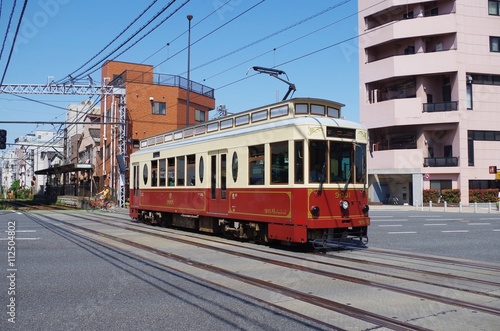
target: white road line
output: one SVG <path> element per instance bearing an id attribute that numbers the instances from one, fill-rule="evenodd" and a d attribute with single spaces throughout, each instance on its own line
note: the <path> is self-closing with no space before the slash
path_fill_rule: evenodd
<path id="1" fill-rule="evenodd" d="M 439 223 L 435 223 L 431 224 L 422 224 L 425 226 L 446 226 L 449 224 Z"/>
<path id="2" fill-rule="evenodd" d="M 468 223 L 468 225 L 491 225 L 491 223 Z"/>
<path id="3" fill-rule="evenodd" d="M 399 224 L 400 225 L 394 224 L 389 224 L 385 225 L 377 225 L 380 227 L 400 227 L 403 225 Z"/>
<path id="4" fill-rule="evenodd" d="M 15 241 L 22 240 L 38 240 L 41 238 L 21 238 L 17 237 L 16 236 Z M 7 238 L 0 238 L 0 241 L 8 240 L 12 240 L 11 239 Z"/>
<path id="5" fill-rule="evenodd" d="M 500 232 L 500 229 L 493 229 L 494 232 Z"/>
<path id="6" fill-rule="evenodd" d="M 464 219 L 460 218 L 454 218 L 450 219 L 439 219 L 439 221 L 461 221 Z M 424 220 L 428 221 L 432 221 L 434 219 L 429 219 L 427 218 Z"/>
<path id="7" fill-rule="evenodd" d="M 467 233 L 470 231 L 468 230 L 448 230 L 444 231 L 440 231 L 443 233 Z"/>
<path id="8" fill-rule="evenodd" d="M 375 222 L 406 222 L 409 220 L 405 219 L 401 219 L 387 220 L 373 220 L 373 219 L 370 221 Z"/>
<path id="9" fill-rule="evenodd" d="M 37 231 L 35 230 L 17 230 L 14 232 L 19 233 L 32 233 Z"/>
<path id="10" fill-rule="evenodd" d="M 413 232 L 410 231 L 406 232 L 388 232 L 388 234 L 415 234 L 418 232 Z"/>
<path id="11" fill-rule="evenodd" d="M 407 217 L 416 218 L 420 218 L 423 216 L 421 215 L 411 215 Z M 437 216 L 425 216 L 428 218 L 440 218 L 443 216 L 439 215 L 435 215 Z"/>
<path id="12" fill-rule="evenodd" d="M 479 218 L 479 220 L 483 221 L 496 220 L 494 221 L 500 220 L 500 218 Z"/>

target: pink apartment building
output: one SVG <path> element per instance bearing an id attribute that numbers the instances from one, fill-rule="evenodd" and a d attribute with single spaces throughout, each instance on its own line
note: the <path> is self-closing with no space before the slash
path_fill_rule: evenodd
<path id="1" fill-rule="evenodd" d="M 383 202 L 386 197 L 394 194 L 402 204 L 422 205 L 423 189 L 460 189 L 462 204 L 469 205 L 469 189 L 500 188 L 500 181 L 495 181 L 495 174 L 489 174 L 489 166 L 500 166 L 500 0 L 449 0 L 427 1 L 399 0 L 358 0 L 360 88 L 360 120 L 369 130 L 372 157 L 368 159 L 369 179 L 369 196 L 372 202 Z"/>

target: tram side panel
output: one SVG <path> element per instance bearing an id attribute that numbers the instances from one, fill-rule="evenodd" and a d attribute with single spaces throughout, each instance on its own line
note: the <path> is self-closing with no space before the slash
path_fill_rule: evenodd
<path id="1" fill-rule="evenodd" d="M 214 228 L 219 219 L 225 219 L 267 223 L 268 239 L 293 242 L 303 242 L 323 236 L 324 230 L 335 229 L 342 231 L 361 227 L 365 233 L 370 220 L 362 208 L 368 200 L 363 188 L 350 189 L 345 192 L 340 188 L 322 188 L 305 184 L 293 184 L 294 165 L 293 152 L 293 142 L 304 138 L 304 134 L 297 127 L 289 128 L 258 134 L 249 134 L 194 144 L 181 148 L 161 147 L 160 158 L 176 157 L 186 153 L 196 154 L 196 181 L 194 186 L 162 187 L 151 187 L 148 181 L 144 181 L 144 165 L 150 164 L 152 152 L 133 157 L 132 163 L 137 165 L 132 181 L 130 199 L 130 217 L 138 218 L 140 212 L 148 211 L 162 213 L 167 213 L 194 219 L 200 218 L 199 227 Z M 270 171 L 271 163 L 269 144 L 281 141 L 288 141 L 289 149 L 289 165 L 288 174 L 290 181 L 285 185 L 270 185 Z M 265 166 L 261 185 L 253 185 L 249 167 L 249 146 L 265 144 L 265 151 L 263 162 Z M 343 212 L 340 207 L 340 202 L 343 198 L 351 204 L 348 212 Z M 237 158 L 238 168 L 235 172 L 232 168 L 234 153 Z M 215 146 L 223 146 L 227 148 L 210 154 Z M 221 177 L 221 170 L 226 172 Z M 213 154 L 218 156 L 213 160 Z M 307 168 L 307 158 L 305 162 Z"/>

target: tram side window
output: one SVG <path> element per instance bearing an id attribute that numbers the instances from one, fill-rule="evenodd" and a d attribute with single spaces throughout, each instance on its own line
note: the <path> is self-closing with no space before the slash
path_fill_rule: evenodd
<path id="1" fill-rule="evenodd" d="M 195 155 L 193 154 L 191 155 L 187 155 L 187 172 L 188 184 L 189 186 L 193 186 L 196 184 L 196 180 L 195 173 L 196 173 L 195 168 Z"/>
<path id="2" fill-rule="evenodd" d="M 294 159 L 295 161 L 295 183 L 304 183 L 304 162 L 303 158 L 304 152 L 304 145 L 303 141 L 295 141 Z"/>
<path id="3" fill-rule="evenodd" d="M 151 160 L 151 185 L 152 187 L 156 187 L 157 186 L 158 172 L 158 162 L 157 160 L 153 160 L 152 162 Z"/>
<path id="4" fill-rule="evenodd" d="M 175 186 L 175 158 L 169 158 L 167 159 L 168 165 L 168 186 Z"/>
<path id="5" fill-rule="evenodd" d="M 164 159 L 160 159 L 159 162 L 159 186 L 163 186 L 162 187 L 166 186 L 166 160 Z"/>
<path id="6" fill-rule="evenodd" d="M 185 173 L 186 167 L 185 162 L 185 158 L 184 156 L 181 156 L 177 157 L 177 186 L 184 186 L 185 184 Z"/>
<path id="7" fill-rule="evenodd" d="M 134 165 L 133 168 L 133 180 L 134 196 L 138 196 L 140 191 L 139 190 L 139 165 Z"/>
<path id="8" fill-rule="evenodd" d="M 253 146 L 249 146 L 249 185 L 264 185 L 264 152 L 265 150 L 264 145 L 257 145 Z"/>
<path id="9" fill-rule="evenodd" d="M 338 142 L 332 141 L 330 148 L 330 174 L 331 182 L 346 182 L 349 178 L 349 182 L 352 182 L 354 177 L 351 173 L 352 169 L 353 152 L 353 144 L 351 143 Z"/>
<path id="10" fill-rule="evenodd" d="M 325 182 L 326 178 L 326 164 L 327 142 L 320 140 L 311 140 L 309 147 L 309 182 Z"/>
<path id="11" fill-rule="evenodd" d="M 356 161 L 355 159 L 356 170 L 355 175 L 356 173 L 356 177 L 355 179 L 356 183 L 364 183 L 366 178 L 366 144 L 356 144 Z"/>
<path id="12" fill-rule="evenodd" d="M 288 184 L 289 157 L 288 154 L 288 141 L 287 141 L 270 144 L 271 156 L 271 184 Z"/>

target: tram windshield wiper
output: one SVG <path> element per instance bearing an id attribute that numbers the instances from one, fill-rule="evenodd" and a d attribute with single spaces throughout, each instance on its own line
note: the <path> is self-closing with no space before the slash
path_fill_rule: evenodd
<path id="1" fill-rule="evenodd" d="M 346 182 L 342 191 L 344 194 L 347 191 L 348 185 L 351 177 L 352 171 L 350 168 L 346 181 Z"/>
<path id="2" fill-rule="evenodd" d="M 318 179 L 319 179 L 319 186 L 318 193 L 321 194 L 323 187 L 323 185 L 326 179 L 326 162 L 325 162 L 322 167 L 321 175 L 320 175 Z"/>

